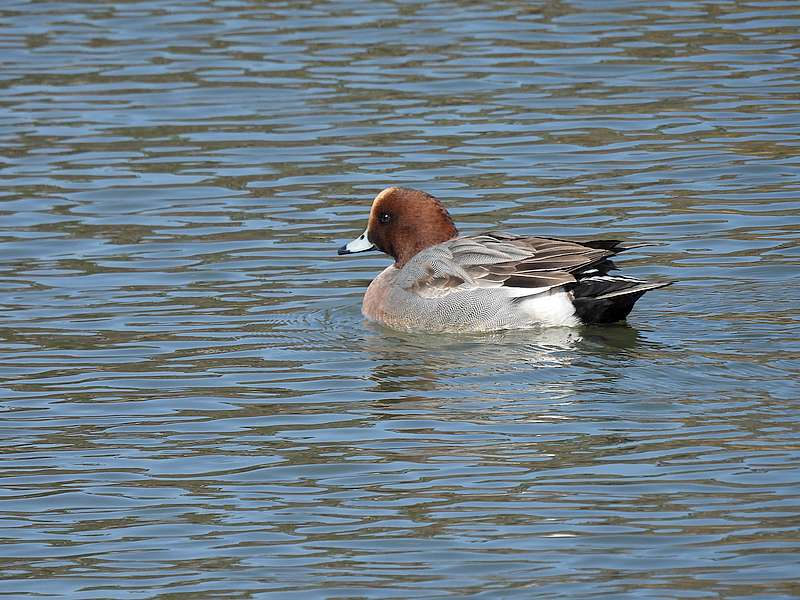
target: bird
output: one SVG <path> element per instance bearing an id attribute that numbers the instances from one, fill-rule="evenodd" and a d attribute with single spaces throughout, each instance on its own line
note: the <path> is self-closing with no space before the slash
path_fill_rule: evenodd
<path id="1" fill-rule="evenodd" d="M 462 237 L 441 200 L 421 190 L 393 186 L 382 190 L 373 200 L 366 229 L 361 235 L 338 249 L 339 256 L 379 249 L 394 259 L 394 263 L 377 275 L 367 289 L 362 302 L 362 313 L 367 319 L 400 331 L 449 332 L 480 332 L 539 327 L 568 327 L 614 323 L 625 319 L 644 292 L 671 285 L 671 280 L 648 281 L 613 273 L 617 268 L 610 259 L 621 252 L 650 244 L 624 244 L 618 240 L 573 241 L 561 238 L 517 235 L 496 231 Z"/>

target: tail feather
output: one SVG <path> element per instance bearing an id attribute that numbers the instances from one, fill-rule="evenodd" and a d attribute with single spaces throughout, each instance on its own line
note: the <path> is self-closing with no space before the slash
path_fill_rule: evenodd
<path id="1" fill-rule="evenodd" d="M 630 243 L 619 240 L 599 239 L 594 240 L 583 241 L 577 242 L 584 246 L 595 249 L 611 250 L 615 254 L 629 250 L 645 247 L 655 246 L 659 244 L 648 242 L 636 242 Z M 574 243 L 576 240 L 566 240 L 559 238 L 548 238 L 558 241 L 570 241 Z"/>
<path id="2" fill-rule="evenodd" d="M 577 281 L 572 288 L 573 300 L 577 316 L 585 323 L 611 323 L 625 319 L 632 309 L 635 303 L 645 292 L 670 285 L 671 281 L 646 281 L 624 276 L 611 276 L 604 275 L 586 277 Z"/>
<path id="3" fill-rule="evenodd" d="M 588 242 L 584 242 L 584 245 L 594 248 L 607 249 L 612 250 L 616 253 L 646 247 L 656 246 L 657 244 L 649 242 L 635 242 L 631 243 L 614 240 L 593 240 Z"/>

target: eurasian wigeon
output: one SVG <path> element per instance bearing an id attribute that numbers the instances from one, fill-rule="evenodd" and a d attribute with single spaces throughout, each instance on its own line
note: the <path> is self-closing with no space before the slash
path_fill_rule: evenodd
<path id="1" fill-rule="evenodd" d="M 380 273 L 369 286 L 363 300 L 362 311 L 365 317 L 395 329 L 440 332 L 488 331 L 539 326 L 576 326 L 581 324 L 610 323 L 625 319 L 638 299 L 647 291 L 669 285 L 669 281 L 646 281 L 608 273 L 615 267 L 609 259 L 620 252 L 640 245 L 624 246 L 617 240 L 573 241 L 554 238 L 517 236 L 494 232 L 461 237 L 445 207 L 433 196 L 415 189 L 390 187 L 380 192 L 373 201 L 366 230 L 358 237 L 339 249 L 338 254 L 350 254 L 377 249 L 391 256 L 396 261 Z"/>

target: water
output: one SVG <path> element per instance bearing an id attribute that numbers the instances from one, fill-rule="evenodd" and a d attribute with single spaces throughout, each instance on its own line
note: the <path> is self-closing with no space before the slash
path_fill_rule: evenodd
<path id="1" fill-rule="evenodd" d="M 0 595 L 10 597 L 124 598 L 797 598 L 800 549 L 800 421 L 798 417 L 800 216 L 800 15 L 795 2 L 604 2 L 474 3 L 44 2 L 6 0 L 1 9 L 0 95 L 0 351 L 2 451 L 0 498 Z M 388 184 L 413 185 L 441 197 L 465 232 L 499 228 L 521 233 L 655 242 L 620 260 L 631 275 L 675 279 L 675 286 L 645 295 L 625 326 L 456 336 L 398 334 L 363 322 L 358 304 L 368 281 L 388 263 L 381 255 L 336 256 L 336 248 L 362 231 L 371 197 Z"/>

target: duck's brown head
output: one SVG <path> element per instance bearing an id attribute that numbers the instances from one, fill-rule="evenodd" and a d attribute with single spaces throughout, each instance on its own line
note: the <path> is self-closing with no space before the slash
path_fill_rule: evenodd
<path id="1" fill-rule="evenodd" d="M 436 198 L 422 191 L 407 188 L 389 187 L 380 192 L 373 201 L 366 230 L 362 235 L 339 249 L 339 255 L 366 251 L 375 248 L 393 257 L 397 268 L 401 268 L 415 255 L 424 249 L 456 237 L 458 232 L 450 216 L 445 208 Z"/>

